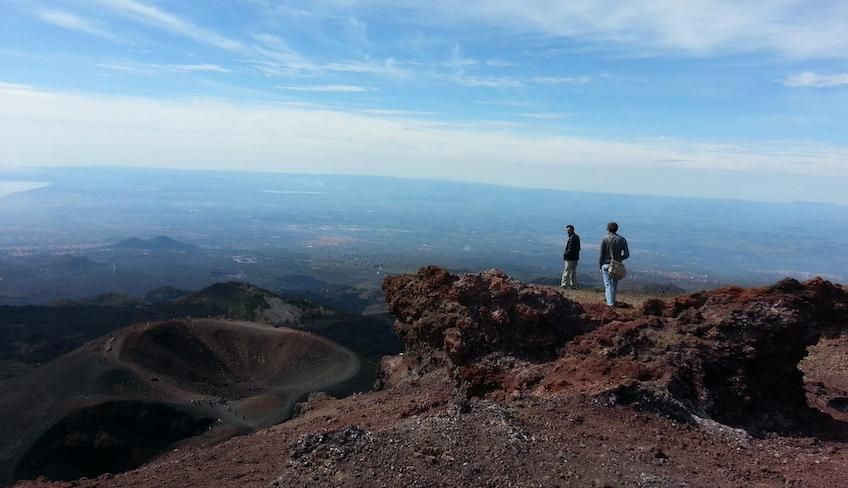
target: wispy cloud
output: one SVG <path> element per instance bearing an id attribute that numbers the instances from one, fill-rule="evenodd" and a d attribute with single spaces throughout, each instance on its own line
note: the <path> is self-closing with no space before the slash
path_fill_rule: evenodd
<path id="1" fill-rule="evenodd" d="M 516 63 L 508 61 L 495 59 L 490 59 L 485 61 L 485 65 L 493 67 L 509 67 L 516 66 Z"/>
<path id="2" fill-rule="evenodd" d="M 214 73 L 228 73 L 232 71 L 216 64 L 202 63 L 204 64 L 160 64 L 129 62 L 117 63 L 101 63 L 96 65 L 100 68 L 132 74 L 148 74 L 171 73 L 195 73 L 199 72 Z"/>
<path id="3" fill-rule="evenodd" d="M 0 119 L 0 143 L 11 156 L 5 164 L 27 165 L 50 160 L 57 164 L 92 164 L 96 163 L 148 165 L 155 161 L 165 165 L 180 161 L 203 161 L 203 167 L 229 167 L 235 161 L 254 160 L 254 168 L 315 171 L 329 169 L 328 161 L 345 162 L 334 170 L 391 174 L 449 176 L 459 169 L 480 169 L 480 161 L 506 182 L 523 167 L 516 160 L 552 168 L 576 165 L 617 166 L 625 162 L 632 167 L 668 167 L 772 171 L 802 174 L 848 176 L 848 147 L 792 141 L 737 144 L 697 142 L 673 139 L 620 141 L 484 130 L 482 123 L 464 130 L 453 128 L 440 129 L 432 122 L 389 117 L 393 112 L 362 114 L 318 108 L 236 104 L 231 102 L 207 100 L 202 104 L 141 98 L 68 95 L 12 84 L 0 85 L 0 101 L 7 116 Z M 403 169 L 397 166 L 399 160 L 406 161 Z M 282 167 L 280 161 L 297 162 Z M 50 146 L 38 143 L 48 138 Z"/>
<path id="4" fill-rule="evenodd" d="M 505 100 L 479 100 L 474 103 L 489 105 L 509 106 L 514 107 L 530 107 L 534 105 L 529 102 L 525 101 Z"/>
<path id="5" fill-rule="evenodd" d="M 559 39 L 565 38 L 582 42 L 607 52 L 612 48 L 625 54 L 638 56 L 671 54 L 697 57 L 737 53 L 768 52 L 793 58 L 848 58 L 848 31 L 845 27 L 845 20 L 848 16 L 848 3 L 838 0 L 786 0 L 759 2 L 742 2 L 730 0 L 690 0 L 686 1 L 654 0 L 627 2 L 608 0 L 576 0 L 555 2 L 550 0 L 480 0 L 463 2 L 460 9 L 452 2 L 434 2 L 430 0 L 405 0 L 401 5 L 408 17 L 412 11 L 420 23 L 466 27 L 470 25 L 493 26 L 506 33 L 528 33 Z M 342 11 L 376 5 L 386 9 L 397 8 L 398 2 L 391 0 L 336 0 L 321 3 L 324 9 L 330 5 Z"/>
<path id="6" fill-rule="evenodd" d="M 827 87 L 848 86 L 848 73 L 824 74 L 819 74 L 811 72 L 805 72 L 787 77 L 783 80 L 783 84 L 788 87 L 811 87 L 816 88 Z"/>
<path id="7" fill-rule="evenodd" d="M 137 21 L 152 25 L 175 34 L 192 39 L 196 41 L 223 49 L 233 51 L 243 48 L 241 43 L 210 30 L 198 26 L 187 20 L 159 8 L 134 0 L 99 0 L 100 3 L 109 8 Z"/>
<path id="8" fill-rule="evenodd" d="M 578 167 L 600 173 L 606 168 L 626 168 L 630 171 L 650 171 L 661 180 L 668 169 L 699 169 L 848 177 L 848 147 L 793 141 L 734 144 L 701 142 L 681 139 L 615 140 L 529 132 L 498 121 L 482 121 L 452 126 L 443 122 L 384 114 L 260 103 L 233 102 L 211 99 L 177 101 L 146 98 L 63 94 L 13 85 L 0 85 L 0 102 L 4 116 L 0 118 L 0 145 L 6 155 L 0 165 L 27 167 L 49 161 L 56 166 L 100 164 L 205 169 L 231 169 L 237 166 L 245 170 L 363 174 L 460 179 L 504 184 L 567 188 L 574 183 L 569 177 Z"/>
<path id="9" fill-rule="evenodd" d="M 404 68 L 394 58 L 388 58 L 381 61 L 375 60 L 364 60 L 366 61 L 351 60 L 329 63 L 320 65 L 322 69 L 339 72 L 367 73 L 395 78 L 409 78 L 413 75 L 408 69 Z"/>
<path id="10" fill-rule="evenodd" d="M 534 112 L 523 112 L 516 115 L 527 118 L 542 120 L 556 120 L 566 118 L 571 116 L 567 113 L 556 113 Z"/>
<path id="11" fill-rule="evenodd" d="M 565 77 L 535 77 L 530 80 L 535 83 L 552 85 L 573 84 L 586 84 L 592 81 L 591 77 L 587 76 L 569 76 Z"/>
<path id="12" fill-rule="evenodd" d="M 400 79 L 409 79 L 413 77 L 413 73 L 409 70 L 400 66 L 392 59 L 381 61 L 370 61 L 348 60 L 326 63 L 318 63 L 300 56 L 291 56 L 288 60 L 284 61 L 274 59 L 270 60 L 256 59 L 249 61 L 255 69 L 269 76 L 317 76 L 331 72 L 368 74 L 382 77 Z M 271 56 L 275 56 L 266 52 Z"/>
<path id="13" fill-rule="evenodd" d="M 36 13 L 40 19 L 55 26 L 111 40 L 118 40 L 118 37 L 102 28 L 96 23 L 73 13 L 61 10 L 41 10 Z"/>
<path id="14" fill-rule="evenodd" d="M 432 116 L 439 115 L 439 112 L 423 111 L 406 110 L 388 109 L 364 109 L 359 112 L 375 115 L 386 116 Z"/>
<path id="15" fill-rule="evenodd" d="M 475 59 L 463 56 L 459 45 L 455 45 L 451 51 L 451 55 L 449 60 L 444 63 L 445 66 L 461 69 L 461 68 L 478 65 L 479 61 Z"/>
<path id="16" fill-rule="evenodd" d="M 33 91 L 33 87 L 29 85 L 14 83 L 0 82 L 0 91 L 7 92 Z"/>
<path id="17" fill-rule="evenodd" d="M 266 33 L 254 33 L 250 36 L 260 44 L 254 47 L 258 52 L 268 58 L 280 63 L 285 63 L 295 65 L 312 65 L 299 53 L 288 45 L 284 39 L 278 35 Z"/>
<path id="18" fill-rule="evenodd" d="M 259 43 L 253 49 L 265 59 L 256 59 L 249 61 L 255 68 L 266 75 L 273 76 L 283 75 L 316 76 L 327 72 L 363 73 L 390 78 L 403 79 L 408 79 L 412 77 L 411 71 L 392 58 L 377 60 L 369 58 L 362 60 L 344 60 L 325 63 L 314 61 L 292 48 L 280 36 L 266 33 L 255 33 L 250 36 Z"/>
<path id="19" fill-rule="evenodd" d="M 521 86 L 521 81 L 514 78 L 505 77 L 483 76 L 459 75 L 454 75 L 443 77 L 447 80 L 462 86 L 473 87 L 498 88 L 508 88 Z"/>
<path id="20" fill-rule="evenodd" d="M 365 87 L 354 85 L 332 84 L 326 85 L 316 85 L 294 86 L 277 86 L 277 88 L 294 91 L 311 92 L 329 92 L 352 93 L 359 93 L 368 92 L 371 90 Z"/>

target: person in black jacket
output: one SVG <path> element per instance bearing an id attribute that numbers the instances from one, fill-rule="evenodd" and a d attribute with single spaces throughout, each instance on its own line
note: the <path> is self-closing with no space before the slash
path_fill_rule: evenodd
<path id="1" fill-rule="evenodd" d="M 600 248 L 599 265 L 601 269 L 604 284 L 606 304 L 614 308 L 617 289 L 618 280 L 608 273 L 611 258 L 617 261 L 623 261 L 629 258 L 630 253 L 626 239 L 616 233 L 619 227 L 617 223 L 610 221 L 607 225 L 608 234 L 603 238 L 600 244 Z"/>
<path id="2" fill-rule="evenodd" d="M 561 287 L 577 289 L 576 274 L 576 270 L 579 258 L 580 248 L 580 237 L 575 233 L 573 225 L 567 225 L 566 229 L 568 236 L 563 256 L 565 265 L 561 281 Z"/>

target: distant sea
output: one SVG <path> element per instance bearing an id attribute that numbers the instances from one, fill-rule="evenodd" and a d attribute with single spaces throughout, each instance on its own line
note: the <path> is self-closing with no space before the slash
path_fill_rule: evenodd
<path id="1" fill-rule="evenodd" d="M 16 193 L 21 192 L 28 191 L 48 186 L 50 184 L 43 182 L 19 181 L 6 181 L 0 180 L 0 198 Z"/>

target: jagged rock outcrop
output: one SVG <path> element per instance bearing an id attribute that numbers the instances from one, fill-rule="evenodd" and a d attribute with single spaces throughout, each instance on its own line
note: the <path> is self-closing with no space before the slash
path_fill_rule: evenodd
<path id="1" fill-rule="evenodd" d="M 802 283 L 788 278 L 770 287 L 754 289 L 731 287 L 679 297 L 669 301 L 649 300 L 636 309 L 596 313 L 568 300 L 556 289 L 523 284 L 496 270 L 458 276 L 436 267 L 427 267 L 414 274 L 388 277 L 384 284 L 387 302 L 397 321 L 394 326 L 406 345 L 406 356 L 384 359 L 380 375 L 385 386 L 439 367 L 449 367 L 461 391 L 470 396 L 544 396 L 575 393 L 588 394 L 617 403 L 632 403 L 683 420 L 704 417 L 735 426 L 764 421 L 778 424 L 806 408 L 803 377 L 797 366 L 822 331 L 842 327 L 848 322 L 848 297 L 842 288 L 820 279 Z"/>
<path id="2" fill-rule="evenodd" d="M 806 409 L 803 376 L 797 367 L 821 333 L 848 323 L 848 297 L 842 288 L 820 279 L 803 283 L 787 278 L 771 287 L 755 289 L 732 287 L 680 297 L 661 305 L 654 302 L 643 304 L 641 317 L 608 323 L 572 342 L 540 385 L 540 390 L 576 389 L 588 392 L 606 391 L 624 402 L 663 403 L 663 408 L 710 418 L 732 425 L 749 425 L 757 422 L 780 423 Z"/>
<path id="3" fill-rule="evenodd" d="M 418 273 L 387 277 L 383 285 L 388 307 L 396 318 L 395 329 L 406 345 L 404 357 L 385 358 L 381 366 L 380 377 L 383 384 L 390 384 L 403 378 L 422 374 L 436 367 L 450 366 L 464 379 L 476 375 L 488 364 L 502 370 L 503 362 L 528 364 L 549 361 L 555 358 L 559 349 L 570 339 L 588 330 L 591 325 L 583 319 L 583 309 L 551 288 L 528 285 L 510 278 L 500 270 L 491 270 L 478 274 L 455 275 L 437 267 L 432 266 L 421 269 Z"/>

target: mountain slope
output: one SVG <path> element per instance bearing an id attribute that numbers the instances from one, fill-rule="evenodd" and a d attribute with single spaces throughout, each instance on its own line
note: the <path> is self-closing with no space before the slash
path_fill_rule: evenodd
<path id="1" fill-rule="evenodd" d="M 818 279 L 805 283 L 789 280 L 761 289 L 730 288 L 667 299 L 646 299 L 637 307 L 609 309 L 597 302 L 573 303 L 558 289 L 524 285 L 497 271 L 459 276 L 432 267 L 415 274 L 387 278 L 384 285 L 388 306 L 397 319 L 395 327 L 405 344 L 405 354 L 383 358 L 380 373 L 381 390 L 337 400 L 317 395 L 298 408 L 299 416 L 290 421 L 219 445 L 174 451 L 139 469 L 118 475 L 80 481 L 76 486 L 348 486 L 352 487 L 435 486 L 538 486 L 685 487 L 748 486 L 848 486 L 848 415 L 837 408 L 848 384 L 848 373 L 831 368 L 846 353 L 844 337 L 848 324 L 848 295 L 843 288 Z"/>

